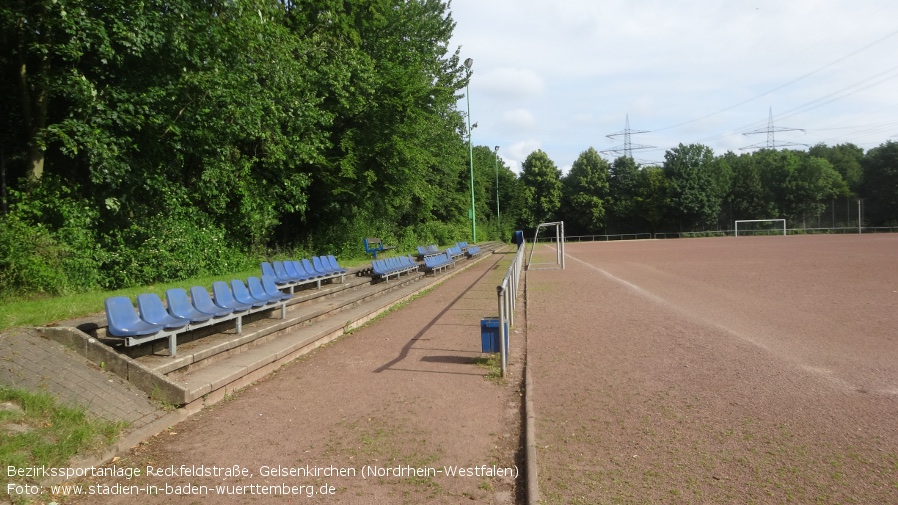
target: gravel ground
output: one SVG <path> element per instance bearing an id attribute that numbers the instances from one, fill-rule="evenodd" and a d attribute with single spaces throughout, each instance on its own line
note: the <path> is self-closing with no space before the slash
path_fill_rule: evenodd
<path id="1" fill-rule="evenodd" d="M 800 236 L 567 244 L 567 270 L 528 272 L 528 364 L 533 372 L 542 503 L 898 503 L 898 316 L 898 235 L 870 236 Z M 547 245 L 539 254 L 552 255 Z"/>

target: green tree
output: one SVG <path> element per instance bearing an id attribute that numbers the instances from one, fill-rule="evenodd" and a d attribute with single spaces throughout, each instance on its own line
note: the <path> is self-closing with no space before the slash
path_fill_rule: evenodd
<path id="1" fill-rule="evenodd" d="M 715 164 L 713 152 L 709 147 L 699 144 L 681 145 L 665 152 L 664 173 L 669 182 L 668 186 L 671 217 L 679 226 L 680 230 L 690 230 L 713 223 L 720 208 L 722 197 L 720 193 L 721 185 L 715 176 L 719 169 Z"/>
<path id="2" fill-rule="evenodd" d="M 639 168 L 631 157 L 622 156 L 615 159 L 611 165 L 609 182 L 610 206 L 609 227 L 617 233 L 639 231 L 640 222 L 639 217 Z"/>
<path id="3" fill-rule="evenodd" d="M 795 172 L 791 174 L 787 181 L 786 215 L 793 220 L 801 219 L 803 224 L 812 217 L 818 216 L 825 207 L 824 201 L 828 201 L 838 195 L 847 193 L 847 188 L 839 173 L 835 171 L 830 163 L 824 159 L 813 157 L 801 152 L 798 157 L 802 159 Z"/>
<path id="4" fill-rule="evenodd" d="M 524 196 L 527 208 L 525 219 L 525 226 L 534 227 L 540 223 L 552 220 L 561 206 L 561 172 L 543 150 L 538 150 L 531 153 L 522 164 L 521 182 L 523 186 Z"/>
<path id="5" fill-rule="evenodd" d="M 668 199 L 669 184 L 662 168 L 654 166 L 645 166 L 640 169 L 637 175 L 635 212 L 643 226 L 642 230 L 656 232 L 661 230 L 667 223 L 668 219 L 667 212 L 670 206 Z"/>
<path id="6" fill-rule="evenodd" d="M 778 215 L 774 204 L 767 200 L 768 192 L 764 189 L 759 161 L 748 152 L 737 156 L 733 155 L 729 160 L 733 175 L 731 190 L 728 199 L 731 209 L 732 220 L 761 219 L 771 218 Z"/>
<path id="7" fill-rule="evenodd" d="M 830 147 L 825 144 L 821 143 L 813 146 L 808 151 L 811 156 L 826 159 L 841 176 L 845 182 L 850 193 L 857 194 L 863 179 L 863 174 L 862 161 L 864 158 L 864 153 L 863 149 L 851 143 L 840 144 Z M 850 196 L 849 194 L 838 196 Z"/>
<path id="8" fill-rule="evenodd" d="M 562 180 L 562 213 L 566 221 L 571 221 L 571 231 L 576 232 L 593 233 L 605 227 L 606 211 L 606 203 L 609 193 L 608 175 L 610 167 L 594 148 L 590 147 L 575 160 L 569 172 Z"/>
<path id="9" fill-rule="evenodd" d="M 898 142 L 888 141 L 868 151 L 865 156 L 862 164 L 864 173 L 861 196 L 864 198 L 865 222 L 874 226 L 898 224 Z"/>

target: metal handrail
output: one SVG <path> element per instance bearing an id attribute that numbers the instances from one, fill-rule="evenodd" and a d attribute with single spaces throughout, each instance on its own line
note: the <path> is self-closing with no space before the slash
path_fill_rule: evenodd
<path id="1" fill-rule="evenodd" d="M 506 376 L 508 350 L 506 347 L 505 330 L 507 322 L 509 329 L 514 323 L 514 314 L 522 269 L 524 253 L 526 248 L 526 243 L 524 240 L 519 246 L 514 259 L 509 267 L 505 276 L 502 281 L 497 287 L 497 293 L 499 313 L 499 332 L 501 364 L 501 377 Z"/>

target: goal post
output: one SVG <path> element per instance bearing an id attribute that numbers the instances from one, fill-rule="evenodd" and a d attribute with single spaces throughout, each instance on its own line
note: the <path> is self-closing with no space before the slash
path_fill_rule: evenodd
<path id="1" fill-rule="evenodd" d="M 769 235 L 774 231 L 779 234 L 781 228 L 783 237 L 787 235 L 786 219 L 757 219 L 755 220 L 736 220 L 734 226 L 735 236 L 740 236 L 740 224 L 742 224 L 742 235 L 756 235 L 760 234 Z M 760 223 L 767 223 L 765 226 Z"/>
<path id="2" fill-rule="evenodd" d="M 542 223 L 537 226 L 531 246 L 530 254 L 526 266 L 526 270 L 531 270 L 559 268 L 565 269 L 565 244 L 564 225 L 563 221 Z M 539 239 L 539 233 L 542 228 L 554 228 L 555 234 L 554 241 L 556 244 L 556 257 L 554 262 L 548 263 L 541 263 L 535 264 L 532 268 L 533 253 Z"/>

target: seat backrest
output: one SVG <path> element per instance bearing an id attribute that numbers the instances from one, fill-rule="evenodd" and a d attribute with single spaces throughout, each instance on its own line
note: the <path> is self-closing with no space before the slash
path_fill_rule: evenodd
<path id="1" fill-rule="evenodd" d="M 142 319 L 148 322 L 157 324 L 161 324 L 172 316 L 166 310 L 159 296 L 154 293 L 142 293 L 137 296 L 137 305 Z"/>
<path id="2" fill-rule="evenodd" d="M 344 269 L 340 267 L 336 259 L 333 255 L 328 255 L 324 258 L 326 258 L 328 263 L 331 267 L 331 268 L 339 271 Z"/>
<path id="3" fill-rule="evenodd" d="M 188 315 L 194 310 L 192 305 L 185 290 L 181 288 L 171 288 L 166 291 L 166 300 L 168 304 L 169 313 L 177 317 L 185 317 L 190 318 Z"/>
<path id="4" fill-rule="evenodd" d="M 268 275 L 272 275 L 280 278 L 283 280 L 290 280 L 291 277 L 286 270 L 283 262 L 279 261 L 272 262 L 274 271 L 273 274 L 265 274 Z"/>
<path id="5" fill-rule="evenodd" d="M 261 268 L 263 275 L 270 275 L 274 276 L 275 274 L 274 270 L 271 263 L 267 262 L 262 262 L 261 264 Z"/>
<path id="6" fill-rule="evenodd" d="M 236 301 L 230 288 L 226 282 L 222 281 L 215 281 L 213 284 L 213 291 L 214 301 L 216 305 L 224 307 L 232 307 L 240 304 Z"/>
<path id="7" fill-rule="evenodd" d="M 312 257 L 313 266 L 317 272 L 322 273 L 331 273 L 330 269 L 325 267 L 320 257 Z"/>
<path id="8" fill-rule="evenodd" d="M 141 321 L 131 301 L 128 297 L 120 296 L 106 298 L 104 303 L 108 321 L 110 326 L 116 328 L 127 328 Z"/>
<path id="9" fill-rule="evenodd" d="M 313 275 L 317 275 L 321 272 L 317 272 L 314 267 L 308 259 L 303 258 L 301 261 L 302 264 L 304 269 L 307 273 Z"/>
<path id="10" fill-rule="evenodd" d="M 191 286 L 190 292 L 194 307 L 198 310 L 205 313 L 218 315 L 231 313 L 234 310 L 217 306 L 212 300 L 206 288 L 199 286 Z"/>
<path id="11" fill-rule="evenodd" d="M 247 283 L 250 295 L 254 298 L 261 300 L 270 299 L 271 297 L 269 293 L 267 293 L 258 277 L 247 277 Z M 270 278 L 273 285 L 276 285 L 273 277 L 269 276 L 264 276 Z"/>
<path id="12" fill-rule="evenodd" d="M 166 298 L 169 313 L 176 317 L 185 318 L 193 322 L 201 322 L 210 319 L 213 315 L 200 312 L 194 308 L 185 290 L 181 288 L 173 288 L 166 291 Z"/>
<path id="13" fill-rule="evenodd" d="M 262 299 L 258 299 L 252 295 L 246 285 L 241 281 L 233 278 L 230 282 L 230 286 L 235 299 L 240 302 L 246 304 L 251 304 L 265 301 Z"/>
<path id="14" fill-rule="evenodd" d="M 274 297 L 275 296 L 280 297 L 281 300 L 292 298 L 292 294 L 281 292 L 277 287 L 274 281 L 274 278 L 270 276 L 262 276 L 261 281 L 261 286 L 264 292 L 270 296 Z M 257 280 L 254 278 L 247 279 L 251 281 Z"/>
<path id="15" fill-rule="evenodd" d="M 298 280 L 302 280 L 305 276 L 300 274 L 297 270 L 294 262 L 289 260 L 284 260 L 283 265 L 288 275 L 292 278 Z M 268 275 L 267 273 L 262 275 Z M 276 281 L 276 277 L 274 280 Z"/>

